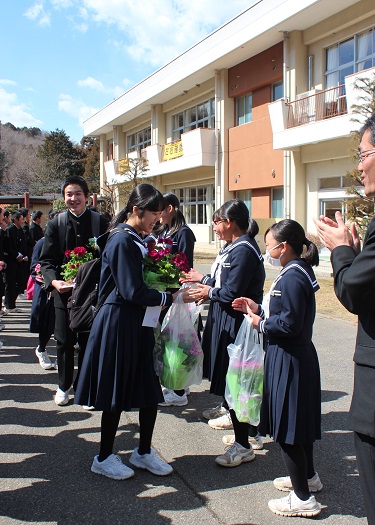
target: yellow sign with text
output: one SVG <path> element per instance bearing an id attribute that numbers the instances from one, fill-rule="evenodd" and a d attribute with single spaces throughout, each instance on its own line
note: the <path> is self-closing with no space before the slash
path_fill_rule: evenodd
<path id="1" fill-rule="evenodd" d="M 164 146 L 163 157 L 163 161 L 174 159 L 183 156 L 183 151 L 182 142 L 181 140 L 175 142 L 171 144 L 165 144 Z"/>

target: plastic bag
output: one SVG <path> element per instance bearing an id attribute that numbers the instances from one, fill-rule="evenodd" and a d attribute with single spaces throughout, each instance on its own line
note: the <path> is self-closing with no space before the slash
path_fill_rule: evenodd
<path id="1" fill-rule="evenodd" d="M 228 345 L 229 363 L 226 380 L 225 398 L 229 407 L 235 411 L 238 421 L 248 423 L 255 426 L 259 424 L 263 390 L 264 364 L 263 342 L 262 337 L 252 325 L 252 320 L 249 316 L 245 316 L 234 343 Z"/>
<path id="2" fill-rule="evenodd" d="M 170 308 L 163 322 L 162 327 L 156 327 L 155 331 L 155 347 L 154 351 L 155 363 L 155 369 L 160 378 L 161 384 L 170 389 L 177 390 L 181 390 L 196 384 L 200 384 L 202 380 L 203 370 L 203 353 L 197 333 L 192 320 L 195 316 L 195 310 L 189 309 L 188 304 L 182 302 L 182 298 L 180 294 Z"/>

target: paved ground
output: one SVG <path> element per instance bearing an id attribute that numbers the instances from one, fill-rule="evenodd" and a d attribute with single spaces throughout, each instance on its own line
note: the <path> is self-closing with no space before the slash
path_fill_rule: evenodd
<path id="1" fill-rule="evenodd" d="M 0 387 L 0 524 L 130 524 L 274 525 L 288 523 L 288 519 L 273 515 L 267 508 L 267 500 L 284 495 L 274 489 L 271 480 L 284 472 L 278 446 L 267 439 L 263 451 L 258 452 L 255 461 L 230 469 L 219 467 L 214 461 L 215 456 L 223 452 L 222 437 L 226 432 L 212 430 L 201 416 L 202 409 L 218 404 L 220 400 L 208 393 L 208 381 L 192 388 L 187 407 L 160 409 L 153 444 L 174 467 L 174 474 L 164 479 L 140 470 L 131 480 L 115 481 L 90 473 L 92 457 L 98 452 L 100 413 L 87 412 L 78 406 L 57 407 L 52 400 L 56 385 L 56 371 L 42 371 L 33 353 L 37 339 L 28 332 L 29 301 L 19 303 L 24 312 L 6 317 L 6 327 L 0 335 L 4 345 L 0 351 L 1 366 Z M 317 498 L 325 507 L 316 521 L 329 525 L 366 525 L 359 487 L 351 433 L 347 429 L 347 411 L 349 406 L 353 371 L 352 356 L 355 340 L 355 326 L 342 321 L 317 316 L 314 339 L 321 361 L 323 397 L 323 440 L 316 445 L 316 467 L 325 486 Z M 126 464 L 138 439 L 137 412 L 123 413 L 115 445 Z M 294 517 L 293 524 L 306 523 L 306 519 Z M 55 356 L 52 344 L 49 352 Z"/>

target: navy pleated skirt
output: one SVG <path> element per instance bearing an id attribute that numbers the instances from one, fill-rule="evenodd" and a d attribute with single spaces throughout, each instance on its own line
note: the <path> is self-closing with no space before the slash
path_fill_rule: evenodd
<path id="1" fill-rule="evenodd" d="M 128 411 L 134 408 L 138 408 L 154 406 L 163 401 L 163 397 L 159 380 L 155 372 L 153 356 L 154 338 L 153 329 L 148 327 L 141 327 L 145 311 L 143 307 L 128 303 L 121 305 L 105 304 L 99 311 L 94 321 L 86 349 L 75 396 L 75 403 L 82 405 L 94 406 L 97 410 L 110 411 Z"/>

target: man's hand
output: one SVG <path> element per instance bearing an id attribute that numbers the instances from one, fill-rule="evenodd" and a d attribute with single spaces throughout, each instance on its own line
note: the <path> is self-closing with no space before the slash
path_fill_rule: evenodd
<path id="1" fill-rule="evenodd" d="M 51 283 L 52 286 L 60 293 L 66 293 L 72 290 L 72 284 L 70 283 L 68 283 L 62 280 L 53 280 Z"/>
<path id="2" fill-rule="evenodd" d="M 343 220 L 341 212 L 336 211 L 335 216 L 337 223 L 326 217 L 320 215 L 320 219 L 313 219 L 317 229 L 319 237 L 326 247 L 331 251 L 338 246 L 349 246 L 353 248 L 358 255 L 360 248 L 360 240 L 355 226 L 353 223 L 350 230 L 348 229 Z"/>

